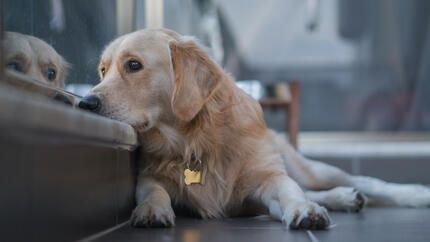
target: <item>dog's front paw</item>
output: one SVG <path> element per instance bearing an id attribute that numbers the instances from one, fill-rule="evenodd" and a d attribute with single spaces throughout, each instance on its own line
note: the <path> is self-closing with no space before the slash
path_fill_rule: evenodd
<path id="1" fill-rule="evenodd" d="M 152 201 L 147 201 L 137 206 L 134 210 L 131 217 L 131 224 L 136 227 L 167 227 L 174 226 L 175 222 L 175 215 L 171 206 L 163 203 L 159 203 Z"/>
<path id="2" fill-rule="evenodd" d="M 298 202 L 294 201 L 289 203 L 284 212 L 282 220 L 283 223 L 286 224 L 287 228 L 294 229 L 327 229 L 331 222 L 326 209 L 320 206 L 313 202 L 308 201 L 304 202 Z"/>

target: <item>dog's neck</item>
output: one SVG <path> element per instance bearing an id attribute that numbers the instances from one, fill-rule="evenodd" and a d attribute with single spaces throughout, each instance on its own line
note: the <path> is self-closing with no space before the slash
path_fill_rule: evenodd
<path id="1" fill-rule="evenodd" d="M 221 153 L 228 150 L 229 153 L 235 153 L 234 147 L 225 147 L 225 139 L 239 138 L 244 132 L 251 132 L 243 129 L 249 129 L 247 125 L 241 126 L 236 124 L 242 121 L 243 117 L 242 110 L 239 106 L 244 104 L 230 90 L 235 87 L 230 87 L 226 86 L 215 94 L 212 99 L 207 102 L 196 116 L 189 122 L 182 122 L 176 119 L 172 119 L 172 115 L 167 115 L 160 120 L 154 128 L 144 133 L 139 134 L 144 151 L 157 157 L 157 160 L 168 160 L 180 163 L 185 164 L 191 160 L 193 155 L 203 163 L 209 167 L 216 164 L 209 164 L 214 163 L 221 157 Z M 252 128 L 253 133 L 258 131 Z"/>

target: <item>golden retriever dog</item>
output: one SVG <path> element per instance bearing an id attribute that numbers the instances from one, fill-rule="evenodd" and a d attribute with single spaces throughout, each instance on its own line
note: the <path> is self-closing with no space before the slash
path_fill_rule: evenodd
<path id="1" fill-rule="evenodd" d="M 69 65 L 62 56 L 57 53 L 54 48 L 42 40 L 33 36 L 23 34 L 14 32 L 5 32 L 5 37 L 2 43 L 5 54 L 5 60 L 6 68 L 15 71 L 28 75 L 34 79 L 56 87 L 64 88 L 66 72 Z"/>
<path id="2" fill-rule="evenodd" d="M 350 211 L 359 211 L 365 204 L 366 196 L 399 206 L 428 206 L 430 202 L 430 189 L 419 185 L 402 185 L 389 183 L 370 177 L 352 176 L 336 168 L 320 162 L 308 160 L 299 154 L 287 143 L 285 138 L 268 129 L 265 124 L 261 107 L 258 102 L 239 89 L 229 75 L 209 57 L 206 51 L 192 38 L 180 35 L 167 29 L 147 29 L 128 34 L 118 38 L 108 45 L 101 58 L 99 69 L 101 81 L 80 103 L 80 107 L 132 125 L 138 133 L 143 152 L 141 160 L 136 190 L 137 206 L 130 217 L 133 226 L 172 226 L 176 222 L 173 207 L 186 207 L 204 218 L 215 218 L 240 215 L 245 211 L 254 210 L 256 214 L 262 206 L 274 219 L 281 221 L 290 229 L 324 229 L 329 227 L 331 222 L 326 209 Z"/>

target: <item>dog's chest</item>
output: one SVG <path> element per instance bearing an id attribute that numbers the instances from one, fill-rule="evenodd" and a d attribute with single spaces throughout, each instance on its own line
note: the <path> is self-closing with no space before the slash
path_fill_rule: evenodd
<path id="1" fill-rule="evenodd" d="M 231 194 L 231 188 L 224 183 L 219 181 L 219 177 L 207 170 L 202 170 L 193 174 L 187 173 L 187 168 L 184 168 L 177 172 L 174 181 L 175 186 L 168 186 L 170 190 L 168 191 L 173 201 L 186 206 L 196 211 L 203 217 L 220 217 L 224 215 L 224 211 L 229 201 L 228 201 Z M 174 177 L 170 177 L 171 180 Z"/>
<path id="2" fill-rule="evenodd" d="M 208 181 L 204 184 L 192 184 L 185 187 L 184 190 L 187 195 L 182 198 L 182 202 L 187 206 L 191 205 L 190 207 L 199 213 L 203 217 L 221 217 L 226 214 L 224 213 L 228 203 L 229 191 L 213 184 L 212 181 Z"/>
<path id="3" fill-rule="evenodd" d="M 188 163 L 178 159 L 172 159 L 147 159 L 152 162 L 146 162 L 143 169 L 147 175 L 154 177 L 159 182 L 160 182 L 167 191 L 173 203 L 183 205 L 197 212 L 203 217 L 221 217 L 226 214 L 225 211 L 229 204 L 235 181 L 234 176 L 233 169 L 222 166 L 220 161 L 217 166 L 210 169 L 207 165 L 209 161 L 205 160 L 200 167 L 196 162 L 190 162 Z"/>

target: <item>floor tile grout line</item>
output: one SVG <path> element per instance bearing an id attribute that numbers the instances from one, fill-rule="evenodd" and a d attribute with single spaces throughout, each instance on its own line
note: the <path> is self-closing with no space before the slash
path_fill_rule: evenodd
<path id="1" fill-rule="evenodd" d="M 321 241 L 317 239 L 311 231 L 308 230 L 306 231 L 311 241 L 312 242 L 319 242 Z"/>
<path id="2" fill-rule="evenodd" d="M 90 242 L 100 238 L 110 233 L 123 227 L 128 224 L 129 224 L 129 222 L 128 220 L 122 223 L 107 229 L 97 233 L 84 238 L 76 241 L 77 242 Z"/>

